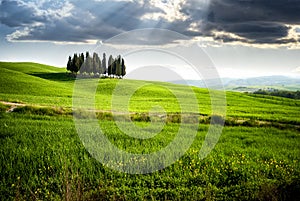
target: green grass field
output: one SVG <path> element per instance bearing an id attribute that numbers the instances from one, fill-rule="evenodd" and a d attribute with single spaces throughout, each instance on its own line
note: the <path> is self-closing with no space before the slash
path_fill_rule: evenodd
<path id="1" fill-rule="evenodd" d="M 300 106 L 300 101 L 283 98 L 230 92 L 226 92 L 227 104 L 227 115 L 223 132 L 215 148 L 205 159 L 200 160 L 198 154 L 208 130 L 211 108 L 208 89 L 191 88 L 197 96 L 200 114 L 200 125 L 194 142 L 185 154 L 171 166 L 153 173 L 136 175 L 127 174 L 112 170 L 97 161 L 87 152 L 76 131 L 72 111 L 72 102 L 74 79 L 67 75 L 65 69 L 31 63 L 0 63 L 0 101 L 23 103 L 27 106 L 19 106 L 12 112 L 6 113 L 10 106 L 0 103 L 0 140 L 1 144 L 0 155 L 1 159 L 0 172 L 0 200 L 7 200 L 299 200 L 300 184 Z M 176 135 L 180 122 L 173 118 L 169 119 L 161 132 L 151 139 L 144 140 L 132 138 L 121 132 L 114 121 L 110 112 L 112 108 L 111 103 L 113 90 L 119 81 L 112 79 L 101 79 L 95 96 L 98 121 L 107 138 L 120 149 L 134 153 L 150 153 L 161 149 L 169 144 Z M 121 82 L 125 91 L 134 88 L 138 85 L 146 85 L 134 93 L 128 106 L 136 125 L 145 128 L 148 124 L 147 111 L 156 104 L 163 106 L 167 112 L 176 116 L 181 110 L 174 94 L 166 89 L 171 88 L 180 96 L 186 96 L 186 103 L 190 103 L 185 91 L 190 90 L 187 86 L 164 83 L 129 80 L 125 80 Z M 85 100 L 86 91 L 79 91 L 79 99 Z M 87 85 L 94 80 L 83 80 Z"/>

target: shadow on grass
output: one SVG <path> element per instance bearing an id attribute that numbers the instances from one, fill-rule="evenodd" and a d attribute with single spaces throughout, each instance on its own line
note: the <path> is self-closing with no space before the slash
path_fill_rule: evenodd
<path id="1" fill-rule="evenodd" d="M 53 81 L 73 81 L 75 80 L 74 76 L 73 76 L 70 74 L 64 72 L 62 73 L 34 73 L 30 74 L 30 75 L 45 79 Z"/>

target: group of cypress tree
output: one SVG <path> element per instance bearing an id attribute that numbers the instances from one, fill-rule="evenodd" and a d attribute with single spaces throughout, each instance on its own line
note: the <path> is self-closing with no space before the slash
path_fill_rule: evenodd
<path id="1" fill-rule="evenodd" d="M 104 52 L 102 61 L 101 59 L 97 53 L 93 53 L 92 57 L 91 57 L 89 52 L 86 52 L 85 56 L 84 53 L 79 54 L 75 53 L 73 57 L 69 56 L 67 66 L 67 70 L 72 72 L 72 73 L 76 75 L 77 75 L 79 71 L 81 75 L 99 76 L 103 76 L 116 77 L 121 78 L 126 75 L 126 68 L 124 59 L 120 55 L 115 58 L 114 59 L 112 55 L 109 56 L 108 63 L 106 61 L 106 55 Z"/>

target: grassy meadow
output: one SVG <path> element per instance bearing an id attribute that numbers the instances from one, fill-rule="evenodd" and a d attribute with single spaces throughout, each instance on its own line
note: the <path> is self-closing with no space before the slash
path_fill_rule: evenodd
<path id="1" fill-rule="evenodd" d="M 0 200 L 300 200 L 300 100 L 232 92 L 226 92 L 227 110 L 223 132 L 215 148 L 205 159 L 200 160 L 198 155 L 208 130 L 211 117 L 211 104 L 208 90 L 192 87 L 198 101 L 200 123 L 195 140 L 184 156 L 168 167 L 153 173 L 132 175 L 115 171 L 101 164 L 87 152 L 76 131 L 72 111 L 72 99 L 75 80 L 66 74 L 65 69 L 32 63 L 10 63 L 0 62 L 0 117 L 0 156 L 1 160 L 0 171 Z M 146 127 L 149 123 L 148 111 L 154 105 L 158 104 L 164 107 L 169 115 L 161 132 L 151 139 L 143 140 L 128 136 L 119 129 L 111 113 L 111 95 L 120 80 L 112 79 L 100 79 L 95 99 L 98 122 L 107 138 L 120 149 L 133 153 L 151 153 L 159 150 L 168 145 L 177 134 L 180 123 L 180 107 L 176 98 L 167 88 L 172 88 L 175 92 L 189 101 L 186 91 L 191 89 L 187 86 L 166 83 L 129 80 L 122 80 L 124 91 L 134 88 L 138 85 L 145 85 L 135 92 L 129 103 L 131 118 L 138 127 Z M 3 102 L 21 103 L 23 106 L 16 106 L 12 112 L 6 112 L 12 107 Z M 81 91 L 80 98 L 84 100 L 85 92 Z M 86 84 L 94 80 L 85 80 Z"/>

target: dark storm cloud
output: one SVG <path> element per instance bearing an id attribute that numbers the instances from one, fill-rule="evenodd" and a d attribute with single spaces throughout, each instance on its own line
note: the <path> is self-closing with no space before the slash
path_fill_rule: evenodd
<path id="1" fill-rule="evenodd" d="M 99 39 L 104 40 L 126 31 L 138 28 L 142 28 L 154 26 L 152 20 L 142 21 L 141 18 L 145 13 L 162 12 L 161 10 L 150 5 L 148 3 L 140 4 L 136 2 L 122 1 L 72 1 L 71 3 L 67 2 L 60 8 L 56 10 L 49 10 L 38 7 L 30 6 L 22 1 L 8 1 L 6 0 L 1 2 L 0 9 L 1 12 L 0 17 L 1 23 L 9 27 L 14 28 L 22 32 L 30 32 L 27 34 L 13 34 L 9 37 L 13 40 L 34 40 L 57 41 L 80 42 L 84 42 L 88 40 Z M 69 7 L 72 6 L 72 7 L 67 16 L 58 17 L 63 8 Z"/>
<path id="2" fill-rule="evenodd" d="M 287 24 L 300 24 L 300 17 L 299 13 L 300 9 L 300 0 L 224 0 L 212 0 L 207 13 L 206 23 L 204 25 L 203 32 L 207 35 L 213 35 L 212 31 L 222 31 L 235 34 L 246 39 L 250 43 L 255 43 L 259 44 L 264 43 L 272 44 L 281 43 L 290 43 L 294 41 L 293 39 L 286 40 L 282 39 L 288 35 L 289 28 Z M 191 14 L 190 17 L 196 20 L 198 16 Z"/>
<path id="3" fill-rule="evenodd" d="M 152 5 L 146 0 L 142 4 L 135 1 L 85 1 L 81 0 L 73 1 L 60 1 L 59 7 L 50 6 L 58 4 L 56 0 L 47 2 L 42 6 L 37 6 L 38 0 L 25 1 L 19 0 L 3 0 L 0 5 L 0 23 L 12 28 L 12 33 L 7 37 L 11 40 L 33 40 L 83 42 L 90 40 L 104 40 L 126 31 L 142 28 L 160 28 L 169 29 L 191 37 L 200 36 L 210 36 L 219 41 L 228 42 L 240 41 L 244 43 L 265 44 L 282 44 L 293 43 L 299 39 L 287 38 L 290 28 L 290 24 L 300 25 L 300 0 L 187 0 L 182 2 L 180 11 L 186 18 L 181 18 L 171 21 L 164 18 L 154 19 L 147 19 L 141 18 L 148 13 L 158 13 L 165 14 L 164 11 Z M 157 41 L 163 43 L 171 43 L 173 38 L 163 37 L 163 39 Z M 191 24 L 197 25 L 191 29 Z"/>
<path id="4" fill-rule="evenodd" d="M 231 23 L 234 22 L 257 21 L 265 20 L 266 21 L 274 21 L 286 23 L 286 22 L 293 23 L 299 23 L 299 17 L 300 1 L 298 0 L 245 0 L 211 0 L 210 5 L 209 14 L 213 15 L 213 19 L 219 22 L 227 22 Z"/>
<path id="5" fill-rule="evenodd" d="M 39 15 L 35 9 L 19 1 L 15 1 L 3 0 L 5 1 L 1 1 L 0 8 L 0 23 L 8 26 L 9 27 L 18 27 L 26 25 L 29 25 L 35 22 L 39 22 L 44 21 L 46 20 L 45 16 L 43 16 Z"/>
<path id="6" fill-rule="evenodd" d="M 246 39 L 248 39 L 254 43 L 272 43 L 276 41 L 278 39 L 287 36 L 289 28 L 283 24 L 270 22 L 262 22 L 258 21 L 260 22 L 251 22 L 235 23 L 231 23 L 227 24 L 217 25 L 217 29 L 227 31 L 225 32 L 233 33 Z"/>

